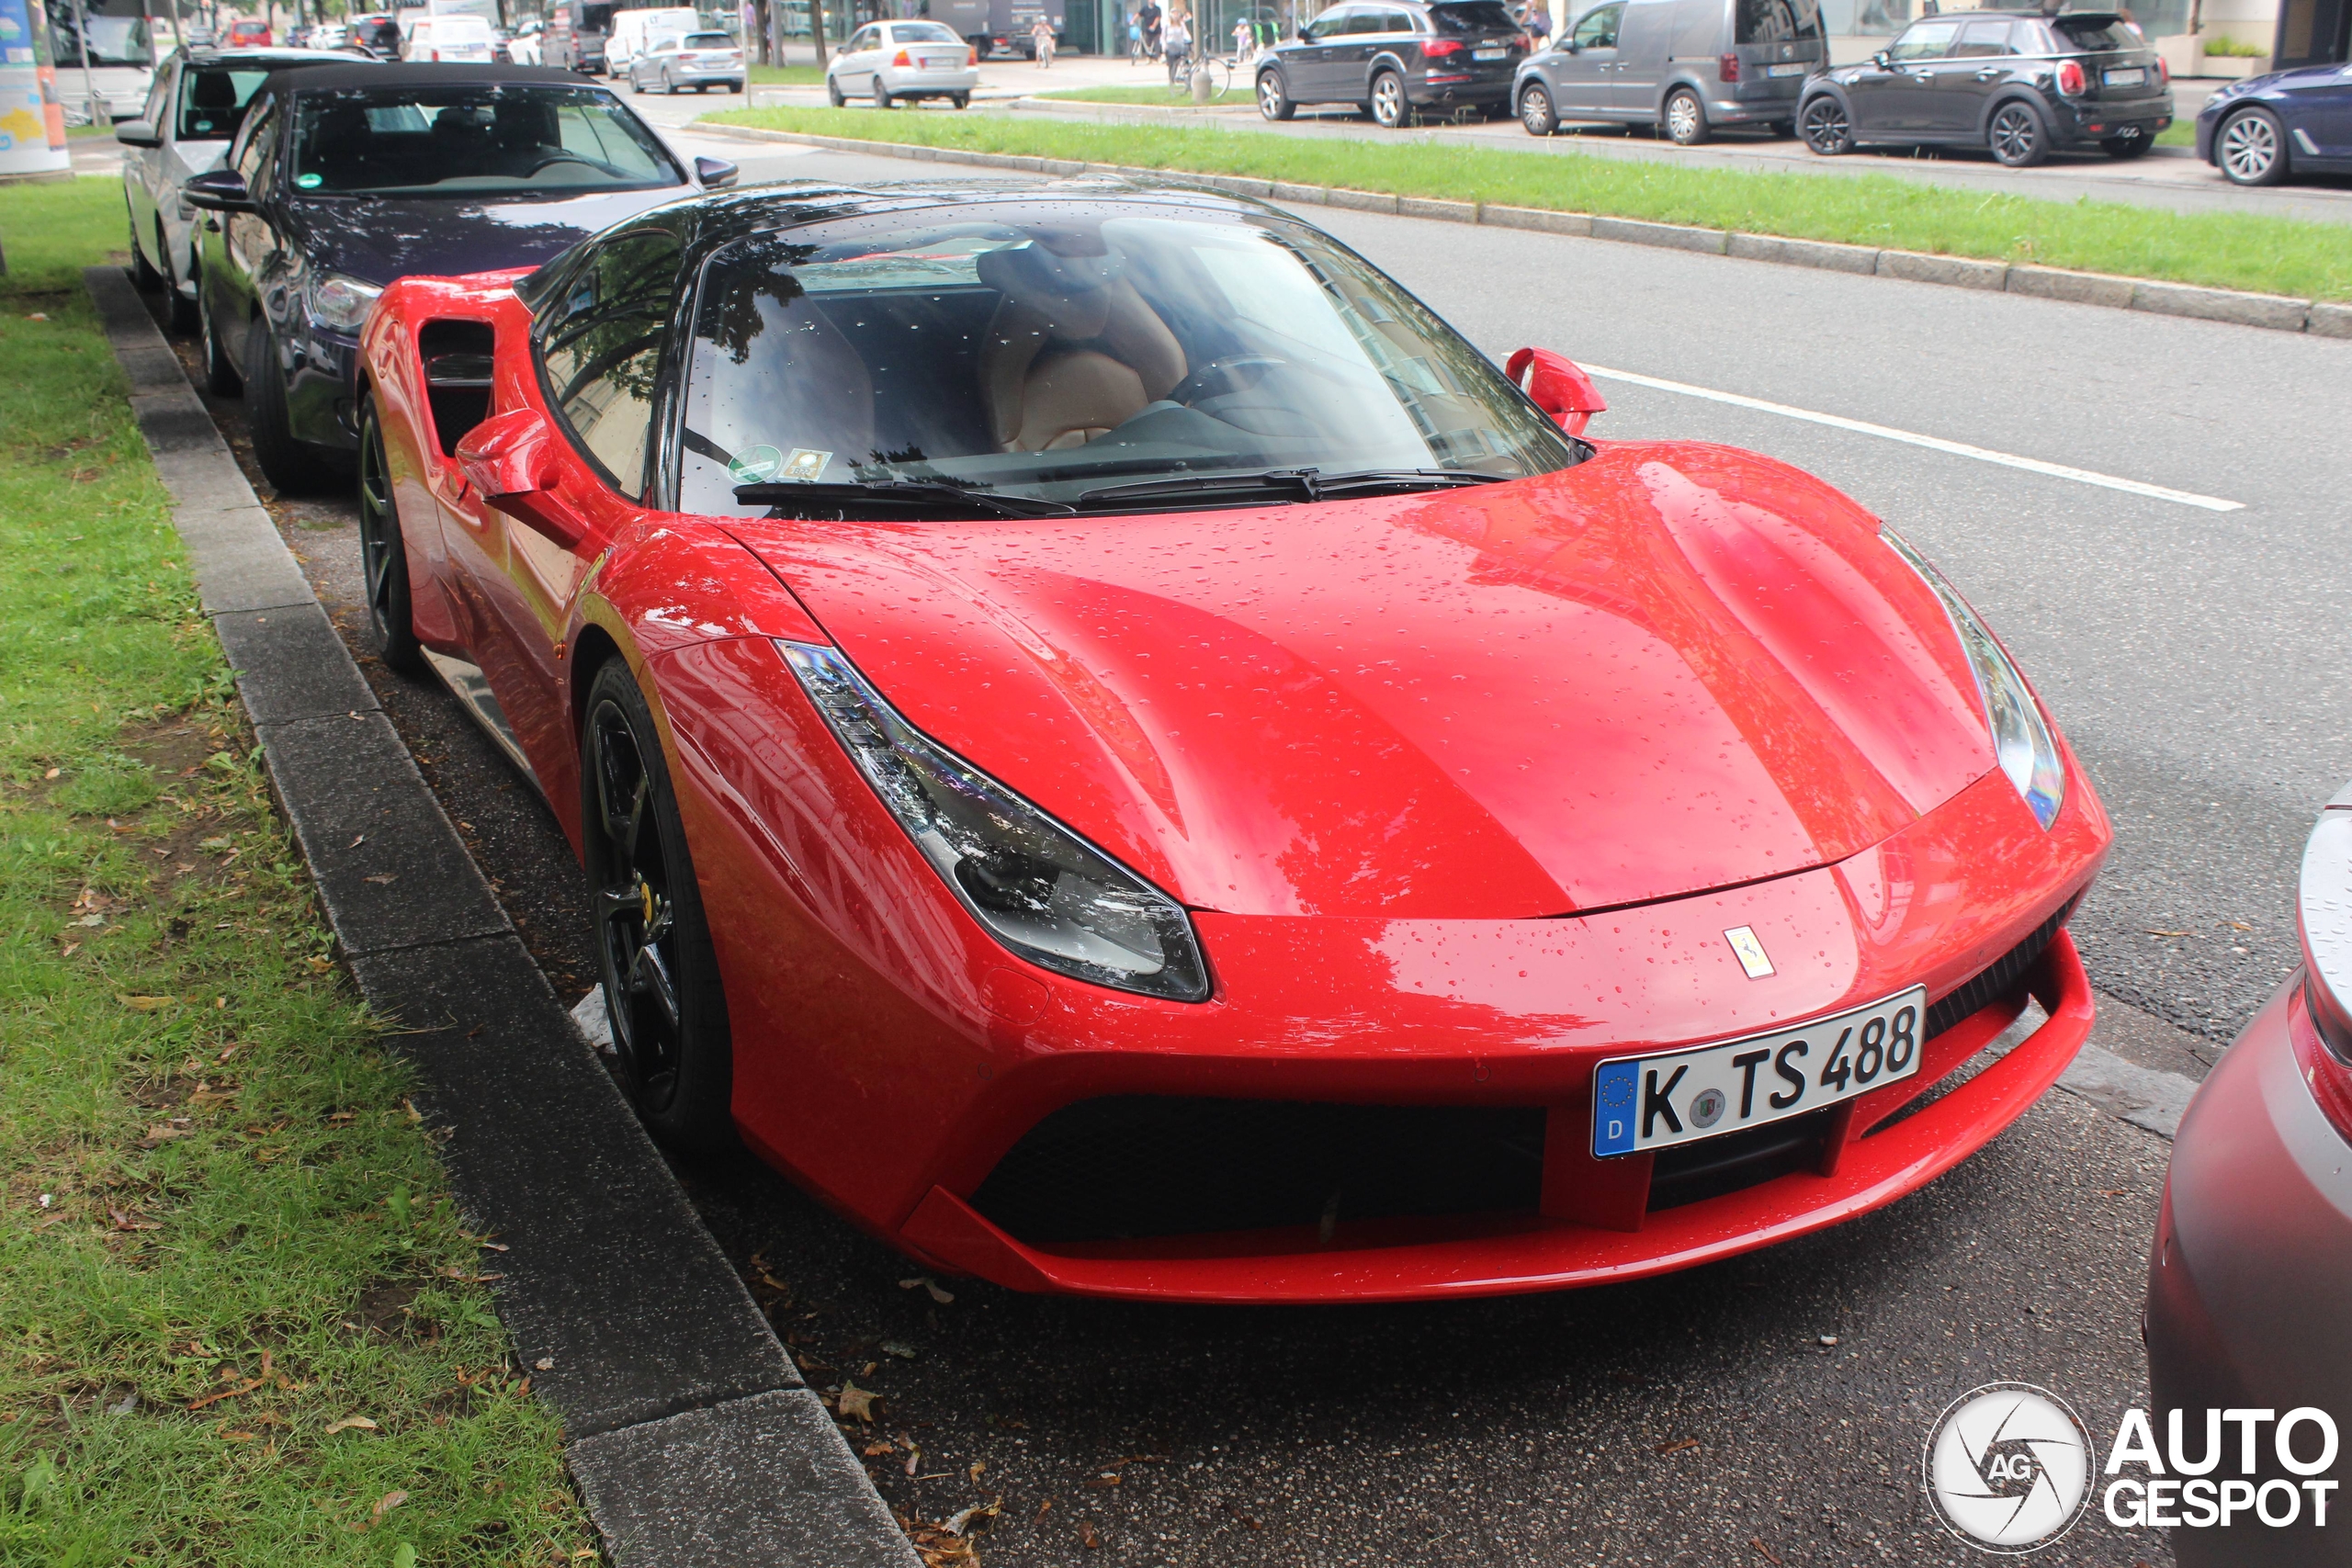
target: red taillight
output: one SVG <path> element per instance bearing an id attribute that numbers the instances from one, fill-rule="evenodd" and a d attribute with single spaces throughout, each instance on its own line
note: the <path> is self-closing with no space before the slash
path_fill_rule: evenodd
<path id="1" fill-rule="evenodd" d="M 1740 78 L 1740 62 L 1736 53 L 1724 53 L 1718 58 L 1719 80 L 1724 83 L 1736 83 Z"/>
<path id="2" fill-rule="evenodd" d="M 978 53 L 976 46 L 967 46 L 967 67 L 975 67 L 978 62 Z"/>
<path id="3" fill-rule="evenodd" d="M 2322 1110 L 2342 1135 L 2352 1141 L 2352 795 L 2348 788 L 2323 810 L 2306 844 L 2298 886 L 2298 931 L 2305 974 L 2290 998 L 2289 1027 L 2301 1074 Z"/>
<path id="4" fill-rule="evenodd" d="M 428 51 L 430 62 L 438 62 L 440 60 L 440 55 L 436 48 Z"/>
<path id="5" fill-rule="evenodd" d="M 1447 39 L 1438 39 L 1424 42 L 1421 47 L 1425 58 L 1435 59 L 1453 55 L 1460 52 L 1464 46 L 1458 40 Z"/>
<path id="6" fill-rule="evenodd" d="M 2082 95 L 2086 90 L 2086 84 L 2084 70 L 2079 62 L 2068 60 L 2060 62 L 2056 73 L 2056 85 L 2060 93 L 2070 96 Z"/>
<path id="7" fill-rule="evenodd" d="M 2160 85 L 2169 85 L 2169 68 L 2163 57 L 2158 56 L 2156 60 L 2156 71 Z"/>
<path id="8" fill-rule="evenodd" d="M 897 53 L 892 62 L 893 67 L 902 69 L 910 68 L 912 63 L 910 52 L 904 49 Z"/>
<path id="9" fill-rule="evenodd" d="M 2312 1006 L 2310 978 L 2289 998 L 2289 1031 L 2301 1075 L 2320 1108 L 2340 1134 L 2352 1141 L 2352 1069 L 2330 1049 L 2318 1032 Z"/>

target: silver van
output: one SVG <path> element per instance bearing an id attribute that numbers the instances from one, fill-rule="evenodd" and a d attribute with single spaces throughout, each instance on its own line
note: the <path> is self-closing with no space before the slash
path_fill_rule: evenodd
<path id="1" fill-rule="evenodd" d="M 1792 133 L 1804 80 L 1827 64 L 1819 0 L 1606 0 L 1582 12 L 1549 49 L 1530 57 L 1518 70 L 1512 101 L 1528 133 L 1547 136 L 1568 119 L 1657 125 L 1678 145 L 1705 141 L 1716 127 L 1761 124 L 1781 136 Z"/>

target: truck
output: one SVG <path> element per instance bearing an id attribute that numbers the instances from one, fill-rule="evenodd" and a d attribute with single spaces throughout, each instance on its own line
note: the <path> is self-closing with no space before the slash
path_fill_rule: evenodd
<path id="1" fill-rule="evenodd" d="M 1058 43 L 1065 36 L 1065 0 L 932 0 L 928 16 L 958 32 L 984 57 L 998 52 L 1012 52 L 1032 60 L 1036 56 L 1032 32 L 1035 17 L 1042 12 L 1047 16 Z"/>
<path id="2" fill-rule="evenodd" d="M 588 73 L 602 72 L 605 66 L 605 51 L 616 6 L 608 0 L 561 0 L 548 7 L 542 40 L 542 61 L 545 65 Z"/>

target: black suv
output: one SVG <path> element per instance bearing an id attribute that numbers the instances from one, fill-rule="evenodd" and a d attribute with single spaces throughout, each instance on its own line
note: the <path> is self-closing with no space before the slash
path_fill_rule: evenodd
<path id="1" fill-rule="evenodd" d="M 1799 110 L 1799 131 L 1814 152 L 1834 156 L 1865 144 L 1949 144 L 1987 148 L 2006 166 L 2029 168 L 2053 152 L 2098 147 L 2118 159 L 2144 154 L 2175 115 L 2166 69 L 2134 25 L 2114 12 L 2009 14 L 1986 11 L 1940 15 L 1916 21 L 1871 62 L 1832 70 L 1807 84 Z"/>
<path id="2" fill-rule="evenodd" d="M 1435 4 L 1381 4 L 1355 0 L 1332 6 L 1301 28 L 1298 38 L 1261 56 L 1255 83 L 1261 111 L 1270 120 L 1288 120 L 1299 105 L 1352 104 L 1387 130 L 1404 128 L 1419 111 L 1471 108 L 1491 116 L 1509 111 L 1517 65 L 1528 53 L 1528 39 L 1499 0 L 1441 0 Z"/>

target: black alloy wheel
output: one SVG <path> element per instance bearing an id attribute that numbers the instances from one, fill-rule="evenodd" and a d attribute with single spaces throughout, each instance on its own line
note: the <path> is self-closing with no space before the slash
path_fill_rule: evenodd
<path id="1" fill-rule="evenodd" d="M 725 1003 L 687 845 L 650 710 L 624 660 L 615 656 L 598 671 L 588 691 L 582 746 L 582 842 L 618 1080 L 650 1133 L 675 1148 L 712 1152 L 731 1144 L 731 1055 Z"/>
<path id="2" fill-rule="evenodd" d="M 1402 79 L 1396 72 L 1384 70 L 1375 75 L 1371 84 L 1371 116 L 1376 124 L 1386 130 L 1404 129 L 1412 116 Z"/>
<path id="3" fill-rule="evenodd" d="M 1668 138 L 1679 146 L 1696 146 L 1707 141 L 1713 134 L 1705 116 L 1703 106 L 1696 94 L 1688 88 L 1679 88 L 1668 96 L 1663 112 L 1663 121 Z"/>
<path id="4" fill-rule="evenodd" d="M 243 378 L 228 357 L 203 285 L 198 281 L 199 351 L 208 390 L 219 397 L 239 396 L 243 390 Z"/>
<path id="5" fill-rule="evenodd" d="M 1987 130 L 1988 145 L 1996 161 L 2010 168 L 2036 167 L 2046 160 L 2049 151 L 2049 138 L 2040 111 L 2022 99 L 2014 99 L 1996 107 Z"/>
<path id="6" fill-rule="evenodd" d="M 134 286 L 141 292 L 153 293 L 165 285 L 165 276 L 149 262 L 137 232 L 135 216 L 127 214 L 130 256 L 130 274 Z"/>
<path id="7" fill-rule="evenodd" d="M 1855 145 L 1849 116 L 1843 102 L 1834 95 L 1824 92 L 1804 106 L 1800 116 L 1800 132 L 1807 147 L 1817 155 L 1835 156 L 1850 152 Z"/>
<path id="8" fill-rule="evenodd" d="M 371 396 L 363 400 L 360 419 L 360 452 L 357 490 L 358 520 L 365 593 L 384 665 L 401 672 L 418 672 L 424 663 L 413 624 L 411 583 L 402 532 L 377 408 Z"/>
<path id="9" fill-rule="evenodd" d="M 2289 174 L 2290 163 L 2282 124 L 2271 111 L 2256 106 L 2241 111 L 2225 120 L 2217 130 L 2214 142 L 2216 159 L 2222 174 L 2233 182 L 2244 186 L 2268 186 L 2279 183 Z"/>
<path id="10" fill-rule="evenodd" d="M 1288 95 L 1279 71 L 1266 70 L 1259 73 L 1256 84 L 1257 99 L 1261 115 L 1266 120 L 1278 122 L 1290 120 L 1295 117 L 1296 107 Z"/>
<path id="11" fill-rule="evenodd" d="M 1553 100 L 1547 90 L 1539 83 L 1532 83 L 1521 93 L 1518 107 L 1518 118 L 1529 135 L 1547 138 L 1557 130 L 1559 122 Z"/>
<path id="12" fill-rule="evenodd" d="M 255 462 L 274 487 L 287 495 L 312 494 L 338 488 L 351 477 L 348 463 L 322 448 L 297 438 L 291 432 L 285 373 L 266 318 L 257 318 L 250 328 L 246 350 L 249 425 Z"/>

